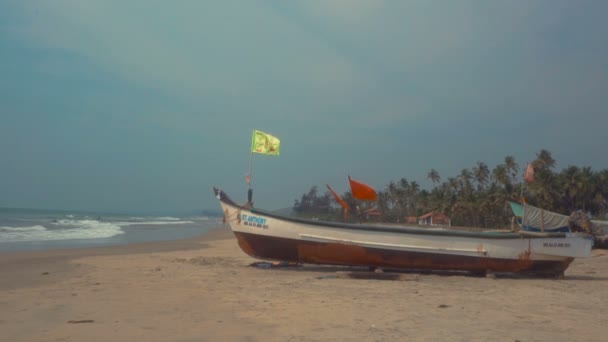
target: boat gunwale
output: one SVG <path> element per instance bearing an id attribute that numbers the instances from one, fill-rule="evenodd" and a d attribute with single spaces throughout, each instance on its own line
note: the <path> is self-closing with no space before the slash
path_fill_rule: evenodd
<path id="1" fill-rule="evenodd" d="M 285 221 L 296 223 L 340 229 L 405 234 L 442 236 L 487 239 L 527 239 L 550 238 L 565 238 L 568 236 L 564 233 L 541 233 L 529 234 L 525 232 L 474 232 L 454 230 L 432 230 L 423 228 L 409 227 L 405 226 L 401 227 L 397 227 L 378 225 L 371 225 L 337 222 L 314 220 L 284 216 L 261 209 L 246 207 L 235 202 L 221 189 L 214 187 L 213 189 L 216 196 L 220 201 L 237 208 L 254 214 L 258 214 Z"/>

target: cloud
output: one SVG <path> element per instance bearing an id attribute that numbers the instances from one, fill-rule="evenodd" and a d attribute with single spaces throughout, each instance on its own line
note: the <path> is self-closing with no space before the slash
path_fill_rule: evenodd
<path id="1" fill-rule="evenodd" d="M 107 157 L 122 155 L 132 174 L 144 172 L 158 149 L 175 160 L 201 157 L 200 164 L 184 166 L 204 170 L 206 177 L 216 183 L 243 172 L 234 154 L 246 154 L 251 128 L 265 129 L 283 138 L 285 149 L 279 163 L 274 161 L 267 177 L 283 189 L 295 190 L 301 182 L 324 183 L 320 174 L 301 171 L 301 165 L 323 165 L 332 175 L 350 170 L 382 180 L 418 174 L 423 175 L 432 166 L 447 175 L 479 160 L 500 160 L 504 155 L 531 156 L 540 148 L 548 148 L 557 156 L 580 161 L 580 150 L 601 164 L 604 125 L 608 124 L 606 92 L 608 85 L 608 45 L 605 38 L 608 3 L 559 1 L 507 2 L 468 1 L 446 2 L 412 1 L 220 1 L 125 1 L 32 0 L 0 3 L 0 40 L 11 44 L 10 54 L 4 54 L 3 102 L 14 114 L 14 127 L 28 128 L 32 123 L 21 113 L 44 113 L 49 127 L 33 127 L 46 136 L 55 131 L 63 140 L 61 147 L 76 150 L 66 127 L 97 132 L 79 135 L 93 151 Z M 138 146 L 140 153 L 123 154 L 122 143 L 107 140 L 116 129 L 127 137 L 127 147 Z M 54 155 L 53 145 L 41 145 L 40 154 Z M 170 165 L 156 166 L 157 176 L 170 170 Z M 275 175 L 282 171 L 293 176 L 289 181 Z M 10 141 L 12 129 L 5 128 L 4 141 Z M 24 143 L 20 148 L 25 156 L 31 147 Z M 59 176 L 67 172 L 61 168 L 53 168 Z M 141 180 L 140 189 L 150 185 Z M 197 182 L 184 176 L 183 182 Z M 84 158 L 91 158 L 83 147 Z M 390 167 L 377 167 L 390 162 Z"/>
<path id="2" fill-rule="evenodd" d="M 218 96 L 247 97 L 250 93 L 267 96 L 262 88 L 270 84 L 284 83 L 286 87 L 301 88 L 306 91 L 317 90 L 321 93 L 342 92 L 357 83 L 357 72 L 345 59 L 275 14 L 261 3 L 247 2 L 208 3 L 195 1 L 183 1 L 169 7 L 163 1 L 133 1 L 126 3 L 121 1 L 85 2 L 65 0 L 31 2 L 26 4 L 27 24 L 23 29 L 36 43 L 74 53 L 95 62 L 109 72 L 141 86 L 163 89 L 168 92 L 193 98 Z"/>

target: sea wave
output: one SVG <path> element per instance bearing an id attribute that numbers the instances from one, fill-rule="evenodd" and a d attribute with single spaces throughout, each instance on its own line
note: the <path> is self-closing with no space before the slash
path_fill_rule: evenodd
<path id="1" fill-rule="evenodd" d="M 53 222 L 54 225 L 68 227 L 70 226 L 87 228 L 91 226 L 96 226 L 102 224 L 111 224 L 116 225 L 120 227 L 132 226 L 137 225 L 169 225 L 192 224 L 195 222 L 191 221 L 186 221 L 188 220 L 181 221 L 177 221 L 173 220 L 167 221 L 156 221 L 158 220 L 150 221 L 147 220 L 143 221 L 109 221 L 87 220 L 60 220 Z"/>
<path id="2" fill-rule="evenodd" d="M 135 217 L 131 217 L 127 218 L 127 220 L 132 221 L 179 221 L 182 219 L 178 218 L 169 216 L 163 216 L 159 217 L 153 216 L 148 216 L 144 217 L 138 216 L 133 216 Z"/>
<path id="3" fill-rule="evenodd" d="M 34 225 L 36 226 L 16 227 L 0 227 L 0 232 L 27 232 L 40 231 L 44 231 L 47 229 L 43 226 L 39 225 Z"/>
<path id="4" fill-rule="evenodd" d="M 62 240 L 88 239 L 107 238 L 125 233 L 118 224 L 106 222 L 101 222 L 93 220 L 60 220 L 53 223 L 53 228 L 47 228 L 42 226 L 20 227 L 1 227 L 3 234 L 0 234 L 0 242 L 32 242 L 39 241 Z"/>
<path id="5" fill-rule="evenodd" d="M 132 220 L 128 219 L 124 221 L 100 220 L 88 218 L 76 218 L 65 215 L 64 216 L 51 222 L 47 222 L 42 225 L 33 225 L 20 227 L 4 226 L 0 226 L 0 242 L 33 242 L 59 240 L 93 239 L 108 238 L 125 233 L 123 227 L 133 226 L 138 229 L 146 229 L 146 226 L 173 226 L 189 224 L 195 224 L 195 222 L 188 220 L 183 220 L 172 217 L 144 217 L 139 220 Z"/>
<path id="6" fill-rule="evenodd" d="M 116 224 L 120 226 L 144 225 L 169 225 L 188 224 L 192 224 L 195 222 L 191 221 L 144 221 L 128 222 L 124 221 L 126 222 L 113 222 Z"/>
<path id="7" fill-rule="evenodd" d="M 175 217 L 156 217 L 152 218 L 160 221 L 180 221 L 180 219 Z"/>
<path id="8" fill-rule="evenodd" d="M 73 219 L 64 219 L 60 220 L 55 220 L 52 224 L 56 226 L 78 227 L 87 228 L 95 227 L 101 224 L 108 224 L 108 222 L 101 222 L 97 220 L 87 219 L 79 219 L 81 220 Z"/>

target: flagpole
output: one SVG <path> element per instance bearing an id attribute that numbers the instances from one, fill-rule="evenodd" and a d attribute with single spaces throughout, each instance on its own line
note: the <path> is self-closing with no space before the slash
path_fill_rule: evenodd
<path id="1" fill-rule="evenodd" d="M 523 192 L 527 181 L 527 176 L 528 170 L 530 166 L 530 163 L 527 163 L 524 172 L 522 179 L 522 184 L 520 194 L 520 199 L 524 204 L 525 202 L 525 200 L 523 196 Z"/>
<path id="2" fill-rule="evenodd" d="M 520 194 L 520 200 L 524 201 L 523 200 L 523 194 L 525 183 L 525 179 L 522 179 L 522 184 Z"/>
<path id="3" fill-rule="evenodd" d="M 250 152 L 249 170 L 246 179 L 248 186 L 248 200 L 247 204 L 249 208 L 253 207 L 253 202 L 252 197 L 253 191 L 251 185 L 252 168 L 253 152 L 257 153 L 270 155 L 274 155 L 278 156 L 280 152 L 280 140 L 276 137 L 266 133 L 254 129 L 253 131 Z"/>
<path id="4" fill-rule="evenodd" d="M 253 191 L 251 187 L 252 164 L 253 150 L 253 144 L 255 136 L 255 129 L 252 134 L 252 145 L 250 149 L 249 172 L 248 170 L 247 181 L 248 190 L 247 193 L 247 197 L 248 201 L 247 204 L 252 207 L 253 205 L 252 199 L 252 195 Z"/>

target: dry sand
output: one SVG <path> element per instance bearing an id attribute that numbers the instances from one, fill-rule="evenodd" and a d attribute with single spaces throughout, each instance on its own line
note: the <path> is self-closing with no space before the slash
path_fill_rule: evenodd
<path id="1" fill-rule="evenodd" d="M 400 281 L 371 279 L 363 280 L 342 278 L 345 268 L 313 266 L 265 269 L 247 266 L 256 261 L 242 253 L 229 229 L 221 228 L 195 239 L 98 248 L 0 254 L 0 341 L 212 341 L 403 341 L 407 340 L 462 341 L 605 341 L 608 322 L 608 252 L 595 250 L 593 258 L 575 260 L 563 280 L 508 277 L 493 279 L 457 274 L 427 274 L 405 273 Z"/>

